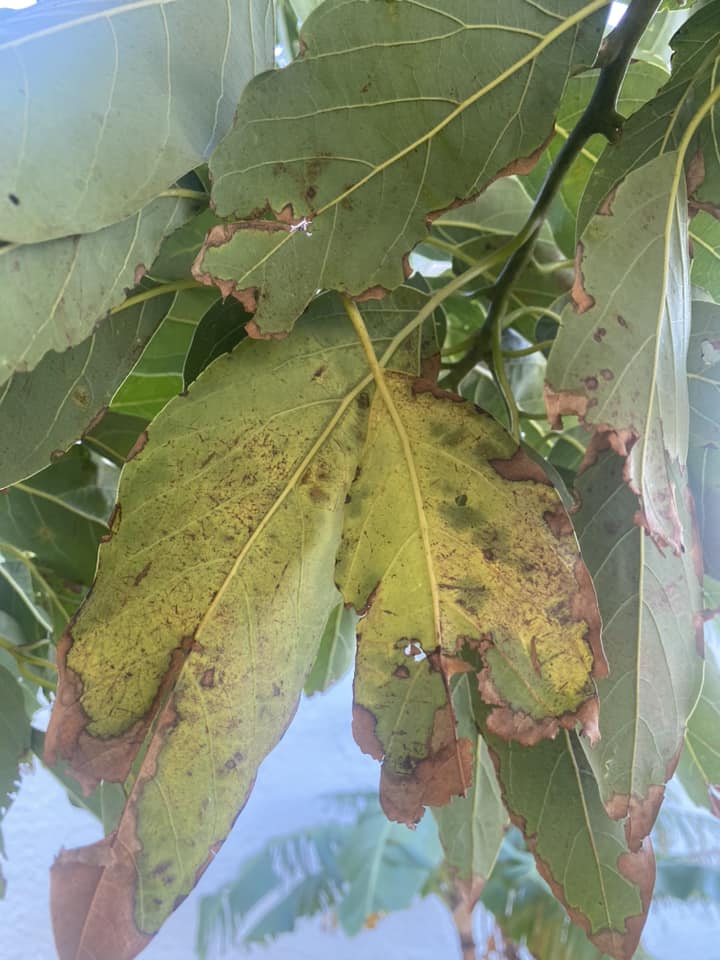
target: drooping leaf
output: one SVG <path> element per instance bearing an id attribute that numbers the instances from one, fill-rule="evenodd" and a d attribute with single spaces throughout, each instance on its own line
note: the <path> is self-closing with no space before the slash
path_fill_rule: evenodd
<path id="1" fill-rule="evenodd" d="M 48 761 L 63 758 L 86 789 L 102 778 L 119 783 L 130 776 L 128 801 L 116 832 L 98 845 L 62 853 L 52 872 L 53 921 L 61 960 L 94 951 L 115 959 L 135 956 L 193 884 L 222 842 L 252 786 L 257 767 L 282 734 L 294 712 L 334 599 L 333 568 L 345 495 L 353 476 L 367 416 L 366 390 L 370 381 L 361 349 L 334 297 L 319 300 L 293 337 L 280 344 L 245 340 L 234 352 L 211 365 L 184 396 L 172 400 L 149 427 L 145 445 L 123 470 L 112 540 L 101 549 L 98 581 L 59 648 L 60 686 L 47 737 Z M 426 298 L 408 289 L 389 301 L 373 304 L 373 336 L 382 350 Z M 418 335 L 407 338 L 392 360 L 400 369 L 417 367 Z"/>
<path id="2" fill-rule="evenodd" d="M 48 351 L 62 352 L 85 341 L 108 311 L 124 300 L 128 290 L 137 283 L 142 267 L 154 259 L 163 238 L 189 216 L 192 209 L 188 201 L 169 198 L 156 200 L 131 217 L 97 232 L 33 244 L 11 244 L 0 248 L 0 285 L 3 295 L 0 307 L 0 384 L 16 373 L 31 371 Z"/>
<path id="3" fill-rule="evenodd" d="M 687 721 L 697 698 L 702 676 L 702 632 L 698 632 L 697 621 L 702 604 L 699 578 L 690 544 L 682 555 L 658 545 L 637 520 L 638 500 L 624 481 L 622 459 L 607 451 L 577 479 L 581 507 L 573 519 L 583 555 L 594 581 L 603 622 L 603 644 L 610 667 L 609 676 L 598 681 L 600 704 L 600 741 L 586 751 L 599 784 L 601 796 L 609 815 L 625 821 L 625 831 L 631 848 L 636 850 L 652 828 L 664 795 L 664 786 L 678 763 Z M 687 505 L 682 503 L 684 485 L 679 479 L 673 489 L 685 530 L 691 527 Z"/>
<path id="4" fill-rule="evenodd" d="M 604 669 L 594 591 L 579 555 L 567 514 L 544 473 L 495 421 L 452 396 L 433 396 L 431 384 L 390 376 L 387 398 L 379 391 L 372 401 L 369 430 L 358 474 L 350 491 L 336 578 L 345 599 L 365 615 L 358 627 L 353 729 L 362 750 L 383 761 L 380 791 L 382 806 L 391 818 L 414 824 L 422 817 L 424 805 L 439 806 L 466 792 L 471 782 L 472 743 L 456 733 L 447 680 L 451 671 L 471 667 L 446 663 L 466 646 L 479 650 L 483 665 L 476 678 L 485 700 L 494 706 L 489 723 L 498 734 L 530 743 L 579 721 L 591 736 L 597 723 L 593 676 Z"/>
<path id="5" fill-rule="evenodd" d="M 671 77 L 658 94 L 625 123 L 619 143 L 606 147 L 588 182 L 578 211 L 577 234 L 579 239 L 591 218 L 619 181 L 645 165 L 647 178 L 653 176 L 649 162 L 675 151 L 694 112 L 713 88 L 720 55 L 720 4 L 715 0 L 694 14 L 672 39 L 673 56 Z M 713 206 L 720 204 L 720 168 L 716 127 L 719 107 L 715 106 L 700 125 L 691 151 L 685 159 L 692 163 L 690 199 Z"/>
<path id="6" fill-rule="evenodd" d="M 441 860 L 442 852 L 433 818 L 426 818 L 413 832 L 399 824 L 389 822 L 377 805 L 373 804 L 361 816 L 338 858 L 340 869 L 349 886 L 336 910 L 343 930 L 350 934 L 357 934 L 372 914 L 406 909 L 420 892 L 432 871 Z"/>
<path id="7" fill-rule="evenodd" d="M 46 767 L 64 788 L 71 803 L 87 810 L 99 820 L 106 835 L 116 828 L 125 803 L 125 793 L 120 785 L 102 781 L 90 795 L 84 795 L 77 782 L 68 772 L 64 763 L 60 761 L 51 767 Z M 31 731 L 31 746 L 33 752 L 42 763 L 45 737 L 43 732 L 33 727 Z"/>
<path id="8" fill-rule="evenodd" d="M 30 725 L 26 713 L 23 692 L 15 677 L 0 664 L 0 822 L 9 808 L 19 786 L 19 762 L 30 748 Z M 5 855 L 2 833 L 0 831 L 0 855 Z M 0 875 L 0 896 L 4 895 L 4 881 Z"/>
<path id="9" fill-rule="evenodd" d="M 171 398 L 181 393 L 185 385 L 183 372 L 187 355 L 195 333 L 203 318 L 219 299 L 219 293 L 203 288 L 182 290 L 176 294 L 160 326 L 139 361 L 113 398 L 111 406 L 113 411 L 151 420 Z"/>
<path id="10" fill-rule="evenodd" d="M 212 231 L 193 270 L 198 278 L 234 295 L 255 312 L 256 327 L 265 335 L 288 330 L 319 286 L 359 294 L 369 288 L 395 289 L 404 280 L 403 258 L 427 233 L 426 217 L 478 193 L 499 175 L 528 169 L 551 132 L 555 110 L 568 76 L 592 63 L 605 17 L 594 3 L 581 8 L 575 0 L 554 0 L 548 8 L 523 0 L 478 5 L 468 0 L 445 0 L 435 9 L 404 0 L 388 5 L 362 0 L 328 0 L 303 24 L 303 56 L 287 68 L 258 77 L 244 92 L 232 130 L 212 156 L 213 199 L 218 215 L 244 219 Z M 285 215 L 274 221 L 255 219 L 264 207 Z"/>
<path id="11" fill-rule="evenodd" d="M 49 351 L 29 373 L 15 373 L 0 389 L 0 486 L 6 486 L 29 477 L 63 454 L 68 447 L 94 426 L 162 320 L 172 302 L 171 295 L 143 302 L 102 320 L 94 333 L 81 343 L 60 353 Z"/>
<path id="12" fill-rule="evenodd" d="M 94 577 L 98 544 L 102 536 L 108 533 L 107 522 L 113 505 L 115 489 L 98 486 L 98 467 L 86 450 L 77 445 L 59 462 L 7 490 L 0 500 L 0 552 L 4 552 L 3 545 L 8 544 L 33 558 L 38 566 L 74 583 L 89 585 Z"/>
<path id="13" fill-rule="evenodd" d="M 0 141 L 5 145 L 0 182 L 0 239 L 26 243 L 96 230 L 129 216 L 205 158 L 229 128 L 242 88 L 256 72 L 269 68 L 273 61 L 273 10 L 270 0 L 234 0 L 205 4 L 201 14 L 194 0 L 148 0 L 132 3 L 113 0 L 68 0 L 0 14 L 0 81 L 4 91 L 0 113 Z"/>
<path id="14" fill-rule="evenodd" d="M 655 877 L 654 858 L 648 840 L 638 852 L 629 851 L 621 824 L 610 819 L 602 806 L 594 776 L 575 733 L 562 731 L 554 741 L 545 740 L 530 748 L 488 734 L 488 745 L 493 755 L 504 800 L 513 821 L 522 831 L 540 872 L 555 896 L 566 908 L 572 921 L 580 927 L 599 950 L 618 960 L 629 960 L 633 957 L 647 915 Z"/>
<path id="15" fill-rule="evenodd" d="M 601 960 L 605 956 L 587 938 L 581 928 L 571 923 L 566 911 L 537 871 L 533 857 L 524 847 L 521 836 L 517 830 L 512 830 L 504 843 L 489 880 L 483 891 L 481 904 L 492 913 L 504 936 L 524 945 L 535 960 Z M 636 953 L 633 960 L 640 960 Z"/>
<path id="16" fill-rule="evenodd" d="M 468 909 L 473 908 L 494 868 L 508 824 L 508 816 L 503 804 L 493 765 L 486 745 L 477 732 L 469 685 L 472 681 L 465 675 L 458 678 L 453 689 L 452 699 L 460 733 L 472 740 L 474 759 L 472 783 L 465 797 L 454 797 L 447 806 L 433 809 L 433 815 L 438 825 L 440 841 L 443 847 L 445 864 L 451 868 L 456 889 L 462 891 Z"/>
<path id="17" fill-rule="evenodd" d="M 706 658 L 702 690 L 694 710 L 689 719 L 685 736 L 685 744 L 678 768 L 678 777 L 693 801 L 699 805 L 708 807 L 720 817 L 720 744 L 717 737 L 720 726 L 720 670 L 714 658 Z"/>
<path id="18" fill-rule="evenodd" d="M 561 326 L 549 357 L 547 404 L 551 420 L 559 420 L 559 414 L 577 414 L 600 434 L 607 435 L 615 450 L 627 457 L 626 477 L 630 486 L 639 496 L 643 520 L 651 534 L 677 551 L 685 549 L 686 532 L 682 529 L 670 471 L 673 463 L 685 465 L 688 440 L 688 403 L 685 367 L 690 331 L 690 316 L 686 205 L 680 155 L 668 152 L 628 176 L 618 188 L 608 209 L 593 218 L 579 244 L 572 304 L 563 311 Z"/>
<path id="19" fill-rule="evenodd" d="M 324 630 L 315 662 L 305 684 L 304 692 L 308 696 L 325 691 L 349 671 L 354 659 L 356 644 L 356 627 L 358 619 L 354 611 L 347 607 L 341 601 L 333 608 Z"/>

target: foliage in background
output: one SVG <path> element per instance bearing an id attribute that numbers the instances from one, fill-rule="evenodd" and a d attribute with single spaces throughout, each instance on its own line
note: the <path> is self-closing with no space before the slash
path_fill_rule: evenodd
<path id="1" fill-rule="evenodd" d="M 286 929 L 297 916 L 332 908 L 348 931 L 432 888 L 447 900 L 464 943 L 480 896 L 510 940 L 524 940 L 535 956 L 634 956 L 656 882 L 650 837 L 673 773 L 710 818 L 720 813 L 719 677 L 715 654 L 703 656 L 703 624 L 720 609 L 720 143 L 720 0 L 681 10 L 637 0 L 608 32 L 606 0 L 414 3 L 410 0 L 212 0 L 199 23 L 193 0 L 68 0 L 0 14 L 0 137 L 7 146 L 0 171 L 0 710 L 0 815 L 14 798 L 22 760 L 40 754 L 73 797 L 103 819 L 105 839 L 59 856 L 51 875 L 53 923 L 60 960 L 99 954 L 111 960 L 137 957 L 213 858 L 250 792 L 259 765 L 290 724 L 300 696 L 328 688 L 355 662 L 353 729 L 359 747 L 380 761 L 379 809 L 368 802 L 351 830 L 340 824 L 267 850 L 245 868 L 263 892 L 291 884 L 254 931 Z M 658 859 L 657 892 L 715 894 L 717 881 L 709 866 Z M 226 931 L 254 905 L 241 881 L 205 907 L 205 928 Z M 54 709 L 46 736 L 31 727 L 34 710 L 50 701 Z M 518 883 L 509 915 L 502 891 Z M 380 887 L 364 875 L 374 857 Z M 276 36 L 283 68 L 273 67 Z"/>

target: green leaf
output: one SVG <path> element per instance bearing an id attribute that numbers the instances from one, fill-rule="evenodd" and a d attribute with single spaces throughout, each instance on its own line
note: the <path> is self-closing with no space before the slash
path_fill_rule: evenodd
<path id="1" fill-rule="evenodd" d="M 200 288 L 178 291 L 158 329 L 129 376 L 122 384 L 112 400 L 111 407 L 113 411 L 152 420 L 171 398 L 181 393 L 185 385 L 183 373 L 187 354 L 196 331 L 203 318 L 220 299 L 218 292 Z"/>
<path id="2" fill-rule="evenodd" d="M 620 960 L 629 960 L 635 951 L 647 914 L 653 887 L 655 871 L 653 854 L 648 842 L 636 853 L 628 849 L 621 824 L 610 819 L 603 808 L 593 774 L 575 733 L 562 731 L 554 741 L 546 740 L 530 748 L 487 735 L 488 745 L 493 755 L 505 803 L 516 826 L 521 829 L 534 856 L 540 873 L 550 886 L 554 895 L 566 908 L 572 921 L 581 928 L 600 951 Z"/>
<path id="3" fill-rule="evenodd" d="M 369 288 L 395 289 L 404 280 L 404 256 L 427 235 L 427 216 L 476 195 L 498 176 L 529 169 L 552 128 L 554 113 L 569 75 L 588 66 L 595 56 L 605 17 L 596 2 L 580 8 L 575 0 L 555 0 L 546 8 L 524 0 L 509 0 L 491 10 L 468 0 L 446 0 L 438 9 L 403 0 L 388 5 L 364 0 L 328 0 L 303 24 L 303 56 L 285 69 L 258 77 L 244 92 L 232 129 L 211 158 L 214 204 L 218 215 L 241 218 L 239 223 L 212 230 L 193 269 L 198 278 L 236 296 L 255 316 L 256 327 L 265 335 L 289 330 L 319 286 L 359 294 Z M 253 219 L 265 206 L 285 216 L 273 221 Z M 308 220 L 310 229 L 297 229 Z"/>
<path id="4" fill-rule="evenodd" d="M 720 869 L 712 864 L 701 864 L 677 862 L 658 860 L 658 866 L 656 892 L 656 897 L 660 899 L 669 897 L 685 901 L 696 897 L 706 899 L 717 903 L 720 899 Z"/>
<path id="5" fill-rule="evenodd" d="M 26 712 L 23 692 L 15 677 L 1 665 L 0 668 L 0 822 L 8 809 L 19 786 L 19 762 L 30 748 L 30 726 Z M 0 854 L 4 855 L 4 844 L 0 832 Z M 4 882 L 0 876 L 0 896 L 4 895 Z"/>
<path id="6" fill-rule="evenodd" d="M 180 227 L 163 242 L 157 257 L 148 270 L 148 276 L 159 282 L 180 281 L 191 278 L 191 268 L 206 235 L 211 228 L 223 223 L 211 209 L 205 209 Z"/>
<path id="7" fill-rule="evenodd" d="M 440 806 L 469 789 L 472 772 L 472 743 L 456 733 L 448 686 L 449 658 L 458 658 L 464 646 L 478 650 L 483 663 L 476 680 L 487 703 L 494 705 L 489 723 L 498 734 L 531 743 L 579 721 L 592 736 L 596 719 L 594 673 L 603 669 L 595 596 L 561 501 L 543 472 L 495 421 L 426 382 L 414 384 L 400 376 L 388 376 L 387 393 L 377 392 L 371 405 L 369 430 L 357 477 L 351 487 L 336 578 L 345 600 L 364 614 L 358 630 L 353 731 L 363 751 L 383 761 L 380 790 L 382 805 L 389 817 L 412 824 L 422 818 L 424 805 Z"/>
<path id="8" fill-rule="evenodd" d="M 694 300 L 692 307 L 692 324 L 687 363 L 690 410 L 690 446 L 720 445 L 720 306 L 710 301 Z"/>
<path id="9" fill-rule="evenodd" d="M 508 816 L 503 804 L 498 783 L 487 746 L 478 734 L 474 719 L 470 681 L 466 675 L 460 677 L 453 688 L 452 699 L 460 733 L 472 739 L 474 759 L 472 783 L 465 797 L 454 797 L 447 806 L 433 809 L 433 815 L 438 825 L 440 840 L 443 846 L 445 863 L 451 868 L 456 887 L 464 891 L 467 905 L 471 910 L 493 870 L 500 850 L 508 823 Z"/>
<path id="10" fill-rule="evenodd" d="M 96 452 L 117 465 L 122 465 L 137 442 L 147 424 L 146 420 L 128 415 L 107 411 L 100 420 L 83 436 L 83 444 L 88 448 Z"/>
<path id="11" fill-rule="evenodd" d="M 62 853 L 52 872 L 52 909 L 61 960 L 92 951 L 111 956 L 123 942 L 123 957 L 137 954 L 212 859 L 249 794 L 259 765 L 290 723 L 335 597 L 333 570 L 345 497 L 355 469 L 367 414 L 365 358 L 335 297 L 320 299 L 293 337 L 280 343 L 244 340 L 231 355 L 218 359 L 183 395 L 171 401 L 150 426 L 146 444 L 123 469 L 113 537 L 101 550 L 97 582 L 58 650 L 59 688 L 47 736 L 47 761 L 66 760 L 85 790 L 101 779 L 128 783 L 128 802 L 116 832 L 98 845 Z M 408 289 L 371 308 L 375 341 L 382 350 L 426 298 Z M 417 365 L 418 336 L 410 336 L 392 360 L 403 369 Z M 84 885 L 78 896 L 73 877 Z"/>
<path id="12" fill-rule="evenodd" d="M 186 219 L 192 209 L 187 201 L 168 198 L 156 200 L 130 218 L 94 233 L 27 245 L 11 244 L 0 248 L 0 287 L 4 291 L 0 307 L 0 384 L 14 374 L 33 370 L 48 351 L 62 352 L 85 341 L 105 314 L 124 300 L 128 290 L 138 282 L 143 266 L 154 259 L 163 237 Z"/>
<path id="13" fill-rule="evenodd" d="M 224 301 L 218 301 L 201 320 L 197 328 L 185 362 L 184 374 L 185 382 L 190 383 L 216 358 L 232 350 L 246 335 L 245 325 L 251 318 L 236 300 L 230 298 Z"/>
<path id="14" fill-rule="evenodd" d="M 694 211 L 690 226 L 690 232 L 692 260 L 691 276 L 694 283 L 707 292 L 717 303 L 720 299 L 720 221 L 714 216 L 702 210 Z"/>
<path id="15" fill-rule="evenodd" d="M 368 918 L 374 914 L 408 908 L 442 858 L 442 852 L 433 818 L 427 818 L 412 831 L 397 823 L 390 823 L 374 803 L 361 817 L 338 857 L 341 872 L 349 886 L 337 909 L 337 916 L 345 932 L 352 935 L 359 932 Z"/>
<path id="16" fill-rule="evenodd" d="M 582 506 L 573 518 L 583 556 L 594 579 L 603 623 L 603 644 L 610 667 L 609 677 L 597 681 L 600 700 L 600 741 L 586 752 L 598 781 L 603 802 L 611 817 L 625 820 L 625 831 L 631 848 L 636 850 L 652 828 L 664 795 L 664 786 L 678 762 L 687 720 L 698 696 L 702 677 L 702 634 L 695 625 L 702 604 L 699 578 L 693 564 L 693 549 L 679 555 L 659 545 L 649 536 L 638 519 L 638 501 L 624 480 L 622 459 L 608 452 L 578 478 L 577 487 Z M 679 506 L 684 529 L 692 528 L 687 506 L 682 504 L 684 485 L 680 481 L 670 490 Z"/>
<path id="17" fill-rule="evenodd" d="M 166 296 L 147 301 L 104 319 L 88 339 L 62 353 L 48 352 L 30 373 L 17 373 L 0 388 L 0 486 L 6 486 L 28 477 L 59 457 L 88 430 L 92 428 L 133 366 L 165 315 L 172 300 Z"/>
<path id="18" fill-rule="evenodd" d="M 305 684 L 304 692 L 308 696 L 325 691 L 349 671 L 353 663 L 356 645 L 356 626 L 359 619 L 352 609 L 346 608 L 342 600 L 333 609 L 324 630 L 315 662 Z"/>
<path id="19" fill-rule="evenodd" d="M 698 528 L 702 545 L 703 562 L 705 571 L 710 577 L 720 578 L 720 448 L 709 446 L 691 448 L 688 464 L 690 482 L 695 504 Z"/>
<path id="20" fill-rule="evenodd" d="M 688 405 L 685 361 L 690 333 L 690 314 L 687 245 L 687 220 L 681 155 L 668 152 L 629 175 L 619 187 L 607 215 L 596 215 L 586 230 L 579 248 L 572 304 L 563 311 L 561 325 L 549 357 L 547 405 L 551 421 L 556 424 L 562 414 L 578 414 L 588 426 L 609 437 L 614 449 L 627 457 L 626 477 L 630 487 L 640 495 L 643 521 L 652 535 L 677 551 L 686 548 L 669 470 L 671 462 L 685 463 L 688 439 Z"/>
<path id="21" fill-rule="evenodd" d="M 648 167 L 652 161 L 676 150 L 692 115 L 713 88 L 720 55 L 720 5 L 716 0 L 694 14 L 672 39 L 674 53 L 672 76 L 658 94 L 625 123 L 619 143 L 606 147 L 588 183 L 580 204 L 576 236 L 581 237 L 592 216 L 601 206 L 618 182 L 640 168 L 645 167 L 644 177 L 651 178 L 658 167 Z M 720 205 L 720 165 L 717 160 L 718 148 L 715 131 L 719 108 L 715 107 L 699 126 L 692 152 L 686 158 L 693 163 L 690 173 L 690 199 Z"/>
<path id="22" fill-rule="evenodd" d="M 537 871 L 532 855 L 525 849 L 518 831 L 512 830 L 505 842 L 489 880 L 482 893 L 481 904 L 493 914 L 505 937 L 524 944 L 535 960 L 600 960 L 604 956 L 586 937 L 582 929 L 571 923 L 566 911 Z"/>
<path id="23" fill-rule="evenodd" d="M 685 745 L 678 768 L 678 777 L 693 801 L 699 805 L 708 807 L 720 817 L 720 749 L 717 733 L 720 728 L 720 670 L 714 658 L 708 657 L 705 662 L 705 669 L 702 690 L 694 710 L 688 721 L 685 737 Z"/>
<path id="24" fill-rule="evenodd" d="M 273 65 L 272 4 L 267 0 L 237 0 L 206 4 L 200 16 L 195 0 L 146 0 L 130 3 L 119 0 L 70 0 L 61 4 L 42 4 L 24 11 L 0 14 L 0 77 L 4 92 L 0 112 L 0 140 L 5 145 L 0 184 L 0 238 L 24 243 L 97 230 L 130 215 L 206 158 L 229 127 L 241 92 L 253 74 Z"/>

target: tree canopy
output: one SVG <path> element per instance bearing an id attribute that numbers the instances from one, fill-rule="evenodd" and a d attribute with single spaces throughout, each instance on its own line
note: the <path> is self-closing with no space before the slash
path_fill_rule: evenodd
<path id="1" fill-rule="evenodd" d="M 652 0 L 634 0 L 611 26 L 608 0 L 437 0 L 206 0 L 57 0 L 0 16 L 0 485 L 0 813 L 13 801 L 22 760 L 33 750 L 104 821 L 105 839 L 59 855 L 50 875 L 53 921 L 59 960 L 133 960 L 209 866 L 252 789 L 258 767 L 286 731 L 302 694 L 320 691 L 354 668 L 353 732 L 359 748 L 379 762 L 379 799 L 386 818 L 411 827 L 434 815 L 452 894 L 471 910 L 489 879 L 498 884 L 509 854 L 498 857 L 510 821 L 518 829 L 588 956 L 630 960 L 637 948 L 656 879 L 650 835 L 674 771 L 694 800 L 718 815 L 720 672 L 703 628 L 720 606 L 720 0 L 699 1 L 680 13 Z M 48 697 L 54 707 L 46 735 L 31 727 L 34 712 Z"/>

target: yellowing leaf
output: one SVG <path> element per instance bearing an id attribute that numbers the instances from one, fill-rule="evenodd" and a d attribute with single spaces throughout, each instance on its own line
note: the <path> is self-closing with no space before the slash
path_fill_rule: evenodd
<path id="1" fill-rule="evenodd" d="M 53 916 L 61 960 L 95 955 L 120 960 L 136 955 L 211 861 L 251 789 L 259 763 L 282 735 L 294 712 L 336 595 L 332 574 L 345 497 L 354 473 L 367 415 L 369 378 L 362 351 L 335 299 L 320 299 L 293 337 L 279 344 L 246 340 L 231 354 L 215 361 L 183 395 L 171 401 L 149 427 L 145 444 L 123 470 L 112 539 L 101 550 L 97 583 L 60 644 L 58 695 L 46 740 L 47 754 L 64 759 L 87 790 L 101 779 L 126 782 L 128 801 L 116 831 L 97 845 L 62 853 L 52 873 Z M 405 290 L 389 301 L 373 304 L 374 336 L 381 351 L 426 300 L 418 291 Z M 415 369 L 419 352 L 418 334 L 409 337 L 391 360 L 402 369 Z"/>
<path id="2" fill-rule="evenodd" d="M 355 737 L 363 749 L 383 762 L 380 798 L 389 817 L 415 823 L 422 815 L 424 805 L 441 805 L 469 789 L 473 751 L 469 739 L 457 740 L 448 686 L 449 673 L 470 668 L 459 659 L 466 647 L 480 652 L 484 664 L 476 677 L 483 697 L 493 708 L 488 725 L 499 735 L 529 743 L 581 722 L 591 736 L 598 720 L 593 676 L 605 666 L 599 646 L 599 621 L 594 593 L 561 502 L 541 470 L 495 421 L 454 398 L 436 397 L 402 375 L 387 375 L 387 398 L 379 391 L 372 401 L 367 441 L 349 497 L 337 576 L 344 598 L 365 614 L 358 627 L 354 720 Z"/>

